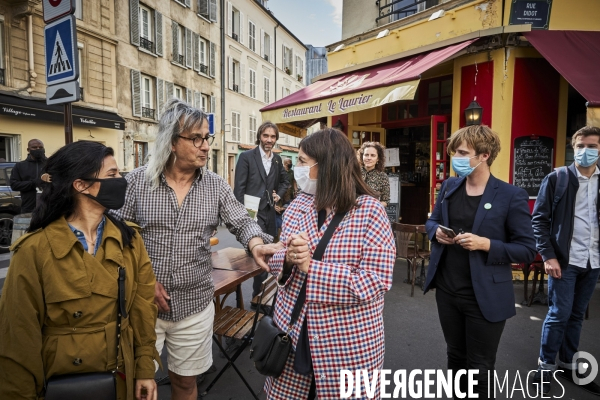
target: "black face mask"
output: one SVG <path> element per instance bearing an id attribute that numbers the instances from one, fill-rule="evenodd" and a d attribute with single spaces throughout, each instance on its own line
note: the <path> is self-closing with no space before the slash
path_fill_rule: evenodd
<path id="1" fill-rule="evenodd" d="M 121 177 L 121 178 L 91 179 L 84 179 L 90 181 L 100 182 L 100 188 L 96 197 L 89 194 L 84 194 L 88 197 L 94 200 L 106 208 L 115 210 L 119 209 L 124 205 L 127 186 L 127 182 L 125 178 Z"/>
<path id="2" fill-rule="evenodd" d="M 45 149 L 41 148 L 43 149 L 40 149 L 30 150 L 30 155 L 35 159 L 40 159 L 44 157 L 45 155 Z"/>

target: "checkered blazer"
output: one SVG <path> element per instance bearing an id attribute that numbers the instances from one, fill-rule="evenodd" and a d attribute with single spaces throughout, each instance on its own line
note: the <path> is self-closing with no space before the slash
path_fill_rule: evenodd
<path id="1" fill-rule="evenodd" d="M 357 201 L 357 205 L 348 212 L 332 236 L 321 261 L 311 260 L 309 274 L 304 273 L 294 266 L 288 280 L 284 282 L 278 293 L 274 319 L 277 326 L 287 330 L 292 311 L 303 282 L 307 278 L 306 300 L 299 318 L 290 333 L 295 348 L 304 318 L 308 318 L 308 332 L 318 399 L 338 399 L 340 394 L 340 370 L 382 369 L 384 357 L 384 334 L 383 317 L 384 295 L 391 287 L 396 250 L 390 224 L 384 208 L 377 200 L 369 196 L 360 196 Z M 313 196 L 301 193 L 285 212 L 280 242 L 284 243 L 291 233 L 307 232 L 310 239 L 309 247 L 313 253 L 332 219 L 330 214 L 319 231 L 317 226 L 318 214 L 313 201 Z M 293 369 L 294 352 L 292 352 L 285 367 L 284 373 L 277 379 L 267 378 L 265 389 L 269 399 L 307 399 L 312 377 L 297 375 Z M 269 264 L 274 275 L 278 275 L 282 270 L 286 249 L 282 249 L 273 256 Z"/>

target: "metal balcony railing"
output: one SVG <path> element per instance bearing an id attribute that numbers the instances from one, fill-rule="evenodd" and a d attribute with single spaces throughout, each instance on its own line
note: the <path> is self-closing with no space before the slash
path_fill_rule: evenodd
<path id="1" fill-rule="evenodd" d="M 1 85 L 5 85 L 6 84 L 5 81 L 5 69 L 0 69 L 0 83 Z"/>
<path id="2" fill-rule="evenodd" d="M 178 63 L 182 65 L 184 65 L 185 60 L 184 59 L 184 55 L 179 54 L 176 58 Z"/>
<path id="3" fill-rule="evenodd" d="M 154 53 L 155 52 L 154 47 L 154 43 L 146 38 L 142 37 L 140 37 L 140 47 L 152 53 Z"/>
<path id="4" fill-rule="evenodd" d="M 265 54 L 263 57 L 265 61 L 266 59 L 267 63 L 269 60 L 269 56 Z"/>
<path id="5" fill-rule="evenodd" d="M 80 87 L 80 101 L 84 101 L 84 88 L 82 87 Z"/>
<path id="6" fill-rule="evenodd" d="M 239 41 L 239 37 L 237 33 L 232 33 L 232 38 L 237 41 Z"/>
<path id="7" fill-rule="evenodd" d="M 385 0 L 377 0 L 376 4 L 379 9 L 379 16 L 375 22 L 377 23 L 384 18 L 391 17 L 391 21 L 403 18 L 439 4 L 441 0 L 396 0 L 389 2 Z M 381 4 L 386 3 L 388 4 Z"/>
<path id="8" fill-rule="evenodd" d="M 200 72 L 204 74 L 208 74 L 208 66 L 204 64 L 200 64 Z"/>
<path id="9" fill-rule="evenodd" d="M 239 92 L 239 85 L 235 84 L 233 84 L 233 91 L 238 92 Z"/>
<path id="10" fill-rule="evenodd" d="M 142 117 L 152 119 L 154 119 L 155 111 L 155 110 L 150 108 L 142 107 Z"/>

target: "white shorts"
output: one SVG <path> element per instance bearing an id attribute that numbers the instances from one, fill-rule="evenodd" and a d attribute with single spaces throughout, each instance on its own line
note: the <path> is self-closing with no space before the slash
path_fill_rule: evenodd
<path id="1" fill-rule="evenodd" d="M 212 300 L 203 311 L 176 322 L 157 319 L 156 328 L 157 339 L 156 346 L 158 353 L 162 355 L 162 350 L 165 343 L 168 352 L 167 357 L 168 369 L 178 375 L 183 376 L 194 376 L 202 373 L 209 369 L 213 363 L 212 354 L 212 335 L 215 310 Z M 159 365 L 155 361 L 157 371 Z"/>

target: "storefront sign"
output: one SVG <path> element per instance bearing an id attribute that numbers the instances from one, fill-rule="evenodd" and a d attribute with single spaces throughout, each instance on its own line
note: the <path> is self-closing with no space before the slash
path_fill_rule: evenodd
<path id="1" fill-rule="evenodd" d="M 271 121 L 278 124 L 312 119 L 348 113 L 380 106 L 389 103 L 401 100 L 413 100 L 420 80 L 414 80 L 395 85 L 387 86 L 325 99 L 318 100 L 282 108 L 262 112 L 262 119 Z"/>
<path id="2" fill-rule="evenodd" d="M 525 189 L 531 198 L 536 198 L 538 194 L 541 183 L 545 176 L 552 172 L 553 166 L 554 139 L 549 137 L 539 137 L 523 136 L 515 139 L 513 155 L 514 159 L 513 166 L 513 185 Z"/>
<path id="3" fill-rule="evenodd" d="M 531 24 L 533 29 L 548 29 L 551 6 L 552 0 L 513 0 L 512 3 L 510 20 L 509 25 Z"/>

